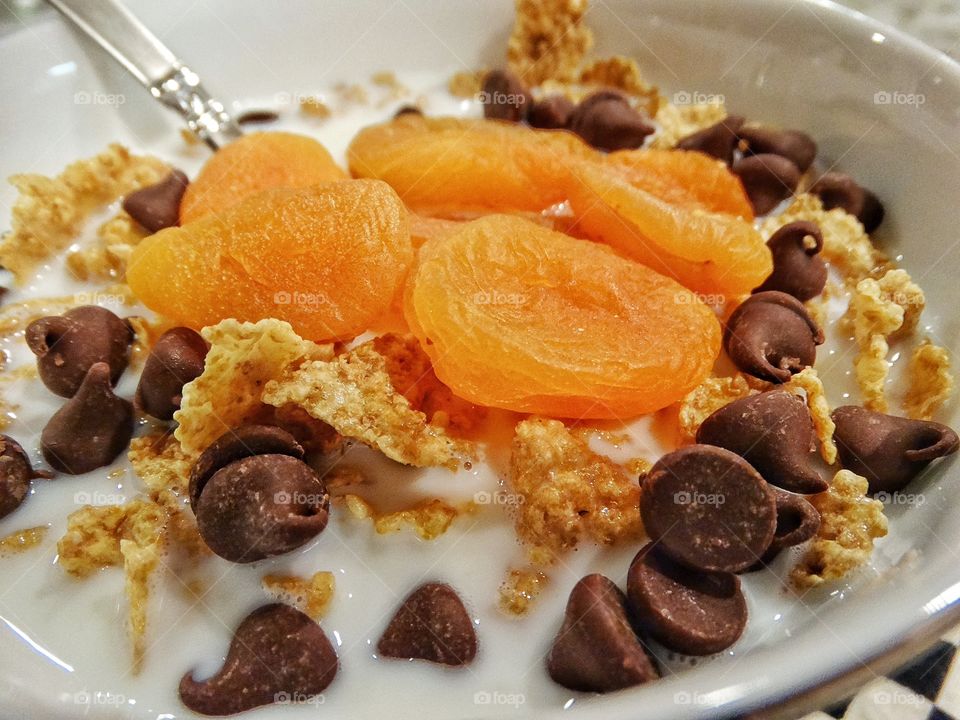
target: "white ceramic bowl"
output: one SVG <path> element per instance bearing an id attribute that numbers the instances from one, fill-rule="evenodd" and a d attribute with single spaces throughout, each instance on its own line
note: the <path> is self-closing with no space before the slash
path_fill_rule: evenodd
<path id="1" fill-rule="evenodd" d="M 853 174 L 886 201 L 887 219 L 877 237 L 927 291 L 930 305 L 924 317 L 937 341 L 956 351 L 960 346 L 960 298 L 957 208 L 960 191 L 960 68 L 941 54 L 867 18 L 825 2 L 782 0 L 595 0 L 587 19 L 598 35 L 597 53 L 636 56 L 647 75 L 670 95 L 721 94 L 733 112 L 806 130 L 820 142 L 821 158 Z M 719 718 L 767 708 L 766 714 L 787 717 L 838 695 L 895 664 L 960 618 L 960 522 L 956 520 L 960 497 L 952 461 L 937 465 L 911 488 L 929 499 L 922 507 L 892 509 L 891 536 L 878 549 L 889 569 L 851 588 L 839 587 L 831 598 L 816 596 L 816 610 L 797 614 L 735 660 L 691 669 L 644 688 L 577 701 L 573 714 L 585 718 Z M 500 64 L 513 13 L 509 0 L 352 2 L 221 0 L 130 1 L 135 12 L 204 78 L 220 97 L 262 106 L 283 94 L 309 93 L 389 68 L 424 81 L 424 88 L 439 87 L 452 71 Z M 182 152 L 174 118 L 162 114 L 145 92 L 53 15 L 0 40 L 0 94 L 4 99 L 0 176 L 22 171 L 55 172 L 70 160 L 95 153 L 114 140 L 169 156 Z M 74 717 L 91 709 L 58 705 L 56 675 L 35 674 L 6 651 L 20 642 L 4 630 L 0 645 L 0 703 L 12 717 Z M 449 708 L 448 717 L 484 716 L 485 707 Z M 163 717 L 183 717 L 183 709 L 172 699 L 170 708 L 154 708 Z M 942 419 L 957 426 L 957 402 L 946 407 Z M 340 149 L 349 129 L 341 127 L 339 137 L 319 137 Z M 14 194 L 5 187 L 0 194 L 6 212 Z M 559 709 L 535 711 L 538 717 L 562 717 Z M 4 577 L 0 601 L 13 590 Z M 197 149 L 191 164 L 196 167 L 205 152 Z M 395 707 L 397 718 L 418 715 Z M 513 716 L 534 714 L 522 706 Z"/>

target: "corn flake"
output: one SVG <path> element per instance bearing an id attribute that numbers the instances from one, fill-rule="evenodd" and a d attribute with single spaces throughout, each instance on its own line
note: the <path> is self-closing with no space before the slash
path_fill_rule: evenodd
<path id="1" fill-rule="evenodd" d="M 837 448 L 833 438 L 835 426 L 831 416 L 831 411 L 826 398 L 823 383 L 814 367 L 806 367 L 800 372 L 792 376 L 790 381 L 784 385 L 785 389 L 804 398 L 813 421 L 814 429 L 819 441 L 821 455 L 828 464 L 833 465 L 837 459 Z"/>
<path id="2" fill-rule="evenodd" d="M 678 105 L 668 102 L 661 102 L 655 118 L 660 128 L 651 141 L 651 147 L 661 149 L 674 149 L 680 140 L 693 133 L 711 126 L 723 120 L 728 114 L 723 104 L 716 103 L 687 105 Z"/>
<path id="3" fill-rule="evenodd" d="M 518 569 L 514 568 L 510 570 L 507 577 L 500 587 L 498 593 L 498 605 L 502 611 L 508 614 L 518 616 L 525 615 L 545 588 L 549 581 L 548 576 L 541 570 L 533 568 Z"/>
<path id="4" fill-rule="evenodd" d="M 576 72 L 593 43 L 593 34 L 583 21 L 588 5 L 587 0 L 516 0 L 516 13 L 515 24 L 508 42 L 507 57 L 509 68 L 529 85 L 538 85 L 548 79 L 571 81 L 576 79 Z"/>
<path id="5" fill-rule="evenodd" d="M 316 621 L 320 619 L 326 614 L 335 592 L 335 578 L 332 572 L 322 571 L 314 574 L 308 579 L 296 576 L 268 574 L 262 578 L 261 586 L 274 600 L 294 606 Z"/>
<path id="6" fill-rule="evenodd" d="M 21 553 L 38 545 L 43 541 L 49 528 L 47 525 L 18 530 L 0 538 L 0 557 Z"/>
<path id="7" fill-rule="evenodd" d="M 680 403 L 679 414 L 679 424 L 682 440 L 692 443 L 700 426 L 704 420 L 718 410 L 734 401 L 757 393 L 748 383 L 744 375 L 738 373 L 731 377 L 708 377 L 702 383 L 687 394 Z"/>
<path id="8" fill-rule="evenodd" d="M 462 511 L 437 498 L 424 501 L 412 507 L 388 513 L 379 513 L 369 502 L 357 495 L 349 494 L 342 497 L 346 508 L 355 519 L 372 519 L 377 534 L 387 534 L 400 531 L 404 527 L 410 526 L 422 540 L 433 540 L 446 532 Z M 473 507 L 466 507 L 465 511 L 472 511 Z"/>
<path id="9" fill-rule="evenodd" d="M 579 79 L 582 84 L 617 88 L 640 100 L 640 108 L 651 118 L 656 116 L 661 103 L 661 97 L 658 89 L 643 80 L 640 68 L 634 59 L 621 56 L 614 56 L 609 58 L 594 61 L 581 70 Z"/>
<path id="10" fill-rule="evenodd" d="M 908 387 L 904 402 L 904 409 L 908 417 L 930 421 L 936 413 L 953 392 L 954 378 L 950 371 L 950 356 L 946 348 L 934 345 L 927 339 L 913 350 L 908 367 Z"/>
<path id="11" fill-rule="evenodd" d="M 67 255 L 66 262 L 68 269 L 77 279 L 86 281 L 116 279 L 124 279 L 127 262 L 134 249 L 149 233 L 125 212 L 121 210 L 117 215 L 103 223 L 97 230 L 96 241 L 71 252 Z"/>

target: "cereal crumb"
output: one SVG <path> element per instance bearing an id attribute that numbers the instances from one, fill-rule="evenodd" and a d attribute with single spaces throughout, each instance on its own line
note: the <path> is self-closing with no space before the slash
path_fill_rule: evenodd
<path id="1" fill-rule="evenodd" d="M 953 392 L 954 378 L 950 371 L 950 356 L 946 348 L 932 344 L 928 338 L 914 349 L 908 367 L 908 387 L 904 402 L 904 409 L 908 417 L 930 421 L 936 413 Z"/>
<path id="2" fill-rule="evenodd" d="M 832 465 L 837 461 L 837 448 L 833 437 L 835 429 L 835 424 L 831 416 L 831 410 L 827 401 L 823 384 L 816 370 L 808 366 L 798 373 L 793 375 L 790 381 L 784 385 L 784 389 L 804 398 L 813 421 L 814 429 L 820 445 L 821 456 L 827 464 Z"/>
<path id="3" fill-rule="evenodd" d="M 185 144 L 189 146 L 197 146 L 202 142 L 196 134 L 187 128 L 181 128 L 180 133 L 180 137 Z"/>
<path id="4" fill-rule="evenodd" d="M 791 581 L 799 588 L 811 588 L 824 582 L 841 578 L 857 567 L 867 562 L 871 556 L 875 539 L 887 535 L 887 520 L 883 513 L 883 503 L 867 497 L 868 483 L 866 479 L 847 470 L 841 470 L 836 475 L 828 491 L 809 497 L 821 516 L 821 525 L 808 551 L 801 561 L 791 572 Z"/>
<path id="5" fill-rule="evenodd" d="M 378 534 L 387 534 L 397 532 L 406 526 L 411 527 L 422 540 L 433 540 L 447 531 L 461 511 L 438 498 L 427 500 L 405 509 L 387 513 L 379 513 L 369 502 L 357 495 L 349 494 L 342 497 L 350 515 L 357 519 L 369 519 L 373 521 L 374 527 Z M 472 509 L 464 508 L 464 512 Z"/>
<path id="6" fill-rule="evenodd" d="M 301 97 L 298 104 L 300 112 L 311 117 L 319 119 L 327 119 L 332 115 L 332 111 L 326 103 L 318 97 Z"/>
<path id="7" fill-rule="evenodd" d="M 180 444 L 171 432 L 155 432 L 131 439 L 128 458 L 136 474 L 150 491 L 156 493 L 162 490 L 169 490 L 181 496 L 187 496 L 189 477 L 193 462 L 183 451 Z"/>
<path id="8" fill-rule="evenodd" d="M 367 484 L 368 481 L 366 476 L 360 468 L 354 466 L 341 463 L 337 463 L 326 470 L 323 474 L 323 479 L 329 491 L 335 494 L 338 490 Z"/>
<path id="9" fill-rule="evenodd" d="M 571 81 L 576 78 L 576 71 L 593 45 L 593 34 L 582 20 L 589 6 L 586 0 L 515 0 L 516 15 L 515 22 L 508 44 L 507 57 L 509 68 L 530 85 L 537 85 L 548 79 Z"/>
<path id="10" fill-rule="evenodd" d="M 636 475 L 640 477 L 645 477 L 653 467 L 654 463 L 645 458 L 629 458 L 624 465 L 627 471 L 632 475 Z"/>
<path id="11" fill-rule="evenodd" d="M 3 557 L 23 552 L 40 544 L 43 540 L 49 528 L 48 526 L 39 526 L 30 528 L 18 530 L 8 534 L 0 539 L 0 557 Z"/>
<path id="12" fill-rule="evenodd" d="M 574 548 L 582 537 L 588 537 L 602 544 L 611 544 L 621 539 L 637 537 L 642 530 L 639 512 L 639 483 L 628 477 L 622 468 L 608 459 L 593 452 L 586 443 L 572 433 L 559 421 L 532 417 L 517 424 L 510 461 L 510 481 L 513 491 L 523 497 L 523 501 L 517 503 L 516 531 L 520 539 L 530 547 L 531 559 L 538 563 L 551 562 L 559 553 Z"/>
<path id="13" fill-rule="evenodd" d="M 477 97 L 481 90 L 484 77 L 488 71 L 484 69 L 476 71 L 462 71 L 454 73 L 448 81 L 447 87 L 450 94 L 456 97 L 466 99 L 473 99 Z"/>
<path id="14" fill-rule="evenodd" d="M 11 213 L 11 230 L 0 242 L 0 264 L 12 272 L 18 284 L 26 283 L 30 274 L 39 263 L 61 252 L 73 241 L 90 215 L 97 209 L 134 190 L 158 182 L 170 168 L 156 157 L 135 155 L 119 144 L 112 144 L 99 155 L 72 163 L 58 176 L 50 177 L 34 174 L 13 175 L 10 180 L 19 193 Z"/>
<path id="15" fill-rule="evenodd" d="M 335 578 L 332 572 L 321 571 L 312 575 L 309 580 L 298 576 L 268 574 L 262 578 L 261 584 L 265 592 L 278 602 L 284 602 L 297 608 L 316 621 L 321 619 L 326 613 L 335 593 Z"/>
<path id="16" fill-rule="evenodd" d="M 89 281 L 95 280 L 124 279 L 127 262 L 133 250 L 149 233 L 125 212 L 121 211 L 98 227 L 95 241 L 69 253 L 66 259 L 67 268 L 78 280 Z"/>
<path id="17" fill-rule="evenodd" d="M 679 426 L 682 439 L 687 442 L 694 442 L 696 434 L 704 420 L 718 410 L 736 400 L 756 394 L 742 374 L 738 373 L 730 377 L 708 377 L 702 383 L 687 394 L 680 403 L 679 414 Z"/>
<path id="18" fill-rule="evenodd" d="M 543 571 L 533 568 L 518 569 L 514 568 L 509 570 L 507 577 L 501 585 L 498 592 L 498 606 L 504 612 L 511 615 L 520 616 L 526 614 L 549 582 L 549 578 Z"/>
<path id="19" fill-rule="evenodd" d="M 640 107 L 651 119 L 657 115 L 661 101 L 659 90 L 645 81 L 638 65 L 634 59 L 618 55 L 594 61 L 581 70 L 579 79 L 581 83 L 615 88 L 635 97 L 640 101 Z"/>
<path id="20" fill-rule="evenodd" d="M 319 345 L 298 336 L 289 323 L 271 318 L 253 323 L 227 319 L 216 325 L 204 328 L 200 333 L 210 345 L 203 373 L 184 387 L 182 403 L 174 418 L 179 424 L 175 433 L 186 454 L 194 457 L 226 431 L 256 418 L 265 408 L 260 398 L 267 383 L 304 362 L 332 359 L 333 345 Z"/>
<path id="21" fill-rule="evenodd" d="M 429 424 L 424 413 L 412 408 L 407 398 L 395 390 L 387 369 L 387 360 L 376 350 L 373 342 L 368 342 L 329 361 L 320 360 L 308 362 L 280 379 L 268 382 L 262 401 L 278 407 L 291 403 L 305 409 L 311 416 L 328 424 L 344 437 L 354 438 L 378 450 L 397 462 L 418 467 L 443 466 L 456 471 L 464 458 L 473 456 L 472 446 L 467 442 L 451 438 L 441 429 Z"/>
<path id="22" fill-rule="evenodd" d="M 651 147 L 661 149 L 673 149 L 681 139 L 693 133 L 706 128 L 723 120 L 728 114 L 724 105 L 716 103 L 689 105 L 678 105 L 668 102 L 660 102 L 655 118 L 660 128 L 651 141 Z"/>
<path id="23" fill-rule="evenodd" d="M 364 105 L 368 104 L 369 100 L 367 91 L 362 85 L 354 84 L 338 83 L 334 88 L 340 100 L 345 103 Z"/>

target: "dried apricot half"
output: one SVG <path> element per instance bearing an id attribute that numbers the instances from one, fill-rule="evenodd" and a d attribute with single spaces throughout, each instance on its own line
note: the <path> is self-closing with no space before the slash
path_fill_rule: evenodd
<path id="1" fill-rule="evenodd" d="M 714 313 L 688 290 L 659 273 L 619 256 L 603 245 L 573 238 L 515 216 L 493 215 L 465 224 L 459 231 L 425 242 L 404 294 L 404 309 L 408 322 L 432 361 L 437 376 L 459 396 L 476 404 L 559 417 L 594 418 L 626 418 L 657 410 L 679 400 L 709 374 L 720 347 L 721 329 Z"/>
<path id="2" fill-rule="evenodd" d="M 407 211 L 388 184 L 374 180 L 346 180 L 304 189 L 276 189 L 264 191 L 219 214 L 209 215 L 177 228 L 169 228 L 145 239 L 136 249 L 127 269 L 127 280 L 134 293 L 148 307 L 178 323 L 198 329 L 229 317 L 248 322 L 272 317 L 289 321 L 301 336 L 317 341 L 352 338 L 366 329 L 389 308 L 402 284 L 413 258 Z"/>

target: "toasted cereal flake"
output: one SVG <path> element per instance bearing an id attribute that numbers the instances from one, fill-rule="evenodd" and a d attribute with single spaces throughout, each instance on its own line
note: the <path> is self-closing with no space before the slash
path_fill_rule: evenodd
<path id="1" fill-rule="evenodd" d="M 866 479 L 847 470 L 841 470 L 835 476 L 828 491 L 809 497 L 821 516 L 820 527 L 808 551 L 790 575 L 792 583 L 800 588 L 810 588 L 832 580 L 840 579 L 856 568 L 869 561 L 875 539 L 887 535 L 887 520 L 883 513 L 883 503 L 867 497 L 868 483 Z"/>
<path id="2" fill-rule="evenodd" d="M 200 138 L 193 132 L 186 128 L 181 128 L 180 132 L 180 136 L 184 143 L 189 146 L 195 146 L 200 144 L 201 142 Z"/>
<path id="3" fill-rule="evenodd" d="M 790 381 L 782 386 L 787 390 L 804 398 L 813 421 L 814 429 L 819 441 L 821 455 L 828 464 L 833 465 L 837 459 L 837 448 L 833 438 L 835 426 L 831 416 L 831 410 L 826 398 L 823 384 L 815 368 L 807 366 L 800 372 L 793 375 Z"/>
<path id="4" fill-rule="evenodd" d="M 455 471 L 464 458 L 472 456 L 472 448 L 469 443 L 449 437 L 443 430 L 428 424 L 425 414 L 412 408 L 408 400 L 394 388 L 387 370 L 387 362 L 371 341 L 327 362 L 321 360 L 306 363 L 281 379 L 269 382 L 263 395 L 263 402 L 279 407 L 289 403 L 302 407 L 313 417 L 327 423 L 343 436 L 356 439 L 382 452 L 388 457 L 400 463 L 421 467 L 442 466 Z"/>
<path id="5" fill-rule="evenodd" d="M 69 253 L 66 259 L 67 267 L 76 278 L 84 281 L 118 279 L 122 279 L 125 275 L 127 261 L 133 250 L 149 233 L 125 212 L 121 210 L 117 215 L 103 223 L 98 229 L 95 241 Z"/>
<path id="6" fill-rule="evenodd" d="M 345 103 L 364 105 L 368 104 L 369 99 L 366 88 L 359 84 L 338 83 L 334 88 L 340 100 Z"/>
<path id="7" fill-rule="evenodd" d="M 448 81 L 447 86 L 448 92 L 455 97 L 466 99 L 475 99 L 481 91 L 483 80 L 488 70 L 484 69 L 476 71 L 460 71 L 453 74 Z"/>
<path id="8" fill-rule="evenodd" d="M 655 464 L 646 458 L 629 458 L 624 465 L 628 473 L 642 477 L 646 476 Z"/>
<path id="9" fill-rule="evenodd" d="M 40 544 L 43 540 L 50 526 L 39 526 L 15 531 L 1 538 L 0 539 L 0 557 L 3 557 L 23 552 Z"/>
<path id="10" fill-rule="evenodd" d="M 593 43 L 593 34 L 582 20 L 589 6 L 586 0 L 515 0 L 516 15 L 514 27 L 508 42 L 507 58 L 509 68 L 519 76 L 527 85 L 537 85 L 548 79 L 571 81 L 576 78 L 576 72 Z"/>
<path id="11" fill-rule="evenodd" d="M 923 291 L 917 284 L 913 282 L 909 274 L 904 269 L 890 269 L 878 279 L 879 290 L 884 299 L 903 308 L 903 318 L 901 326 L 894 334 L 898 336 L 912 333 L 918 325 L 921 313 L 925 307 L 925 296 Z"/>
<path id="12" fill-rule="evenodd" d="M 283 602 L 297 608 L 316 621 L 320 620 L 326 613 L 333 598 L 335 590 L 335 578 L 332 572 L 321 571 L 314 574 L 308 579 L 297 576 L 268 574 L 262 578 L 261 584 L 265 592 L 278 602 Z"/>
<path id="13" fill-rule="evenodd" d="M 334 494 L 345 488 L 354 487 L 367 484 L 368 480 L 366 476 L 362 470 L 355 466 L 342 463 L 337 463 L 323 473 L 323 479 L 329 491 Z"/>
<path id="14" fill-rule="evenodd" d="M 424 501 L 412 507 L 388 513 L 380 513 L 366 500 L 356 495 L 350 494 L 342 496 L 347 509 L 355 519 L 372 519 L 377 534 L 387 534 L 400 531 L 404 527 L 411 527 L 422 540 L 433 540 L 447 531 L 455 519 L 464 511 L 472 512 L 472 507 L 466 507 L 461 510 L 448 504 L 444 500 L 437 498 Z"/>
<path id="15" fill-rule="evenodd" d="M 678 105 L 668 102 L 660 102 L 655 118 L 660 128 L 651 141 L 651 147 L 662 149 L 673 149 L 680 140 L 693 133 L 711 126 L 726 118 L 728 114 L 724 105 L 719 103 L 687 105 Z"/>
<path id="16" fill-rule="evenodd" d="M 634 59 L 618 55 L 605 59 L 596 60 L 581 70 L 579 79 L 582 84 L 597 85 L 619 89 L 637 98 L 640 102 L 640 108 L 651 118 L 656 116 L 661 103 L 661 96 L 657 87 L 651 85 L 644 80 L 639 67 Z"/>
<path id="17" fill-rule="evenodd" d="M 199 453 L 226 431 L 256 417 L 264 408 L 261 396 L 267 383 L 307 361 L 329 360 L 333 355 L 332 345 L 319 345 L 299 337 L 288 322 L 268 318 L 255 323 L 226 319 L 216 325 L 204 328 L 200 333 L 210 345 L 203 373 L 184 387 L 181 407 L 173 417 L 179 424 L 175 433 L 187 455 L 193 456 Z"/>
<path id="18" fill-rule="evenodd" d="M 332 112 L 327 104 L 317 97 L 302 97 L 299 101 L 299 108 L 301 113 L 319 119 L 328 119 L 332 114 Z"/>
<path id="19" fill-rule="evenodd" d="M 516 531 L 521 540 L 529 546 L 531 559 L 538 563 L 549 562 L 562 552 L 575 547 L 582 538 L 587 537 L 601 544 L 612 544 L 622 539 L 638 537 L 642 530 L 639 512 L 640 484 L 626 475 L 623 469 L 608 459 L 593 452 L 586 443 L 571 432 L 559 421 L 532 417 L 517 424 L 513 442 L 510 465 L 510 483 L 514 492 L 522 497 L 522 502 L 517 502 Z"/>
<path id="20" fill-rule="evenodd" d="M 946 348 L 933 344 L 927 339 L 913 350 L 908 367 L 908 387 L 904 402 L 904 410 L 908 417 L 930 421 L 953 392 L 954 379 L 950 369 L 950 356 Z"/>
<path id="21" fill-rule="evenodd" d="M 128 458 L 135 472 L 151 492 L 158 492 L 162 490 L 170 490 L 182 496 L 187 494 L 190 472 L 193 464 L 192 459 L 185 454 L 175 436 L 169 432 L 156 432 L 132 439 L 128 453 Z"/>
<path id="22" fill-rule="evenodd" d="M 681 435 L 684 441 L 693 442 L 700 426 L 706 418 L 718 410 L 736 400 L 755 394 L 757 393 L 748 383 L 744 375 L 738 373 L 730 377 L 708 377 L 702 383 L 687 394 L 680 403 L 679 414 L 679 423 Z"/>
<path id="23" fill-rule="evenodd" d="M 503 612 L 517 616 L 525 615 L 549 582 L 548 576 L 541 570 L 535 568 L 513 569 L 509 570 L 507 577 L 500 587 L 498 594 L 498 605 Z"/>
<path id="24" fill-rule="evenodd" d="M 169 171 L 169 167 L 157 158 L 135 155 L 121 145 L 112 144 L 99 155 L 72 163 L 59 175 L 53 178 L 34 174 L 15 175 L 9 179 L 19 192 L 11 213 L 11 230 L 0 242 L 0 264 L 12 272 L 19 284 L 25 283 L 38 264 L 62 251 L 73 241 L 92 212 L 129 192 L 157 182 Z"/>

